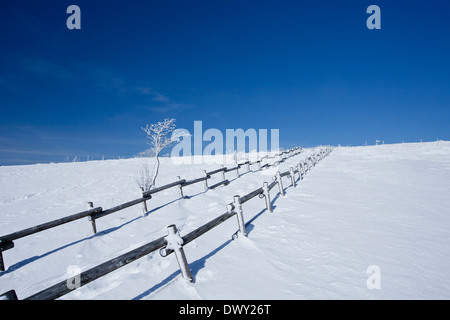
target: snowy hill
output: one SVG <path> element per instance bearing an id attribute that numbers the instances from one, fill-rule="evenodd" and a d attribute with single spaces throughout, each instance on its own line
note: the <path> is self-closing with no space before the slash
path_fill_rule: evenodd
<path id="1" fill-rule="evenodd" d="M 272 189 L 273 213 L 266 212 L 264 200 L 257 197 L 244 204 L 244 216 L 249 237 L 232 240 L 231 236 L 238 229 L 236 219 L 231 219 L 190 243 L 184 248 L 195 282 L 189 284 L 181 277 L 175 256 L 162 257 L 156 252 L 138 260 L 66 295 L 63 299 L 444 299 L 450 298 L 450 196 L 450 142 L 439 142 L 337 148 L 306 175 L 296 188 L 290 186 L 288 177 L 284 181 L 286 197 L 279 196 L 276 188 Z M 182 236 L 225 212 L 234 195 L 242 195 L 262 186 L 263 181 L 270 182 L 277 169 L 284 172 L 314 151 L 306 149 L 304 153 L 288 159 L 277 168 L 246 173 L 236 180 L 233 172 L 227 173 L 231 184 L 204 192 L 202 183 L 186 187 L 184 191 L 191 199 L 179 199 L 176 187 L 154 195 L 148 202 L 149 215 L 143 216 L 140 204 L 97 220 L 98 235 L 93 235 L 89 221 L 82 219 L 14 241 L 15 247 L 2 253 L 8 270 L 0 274 L 0 293 L 15 289 L 20 300 L 65 279 L 71 269 L 86 270 L 166 234 L 166 226 L 176 224 Z M 0 236 L 84 210 L 88 201 L 104 208 L 109 208 L 140 196 L 135 180 L 143 159 L 129 159 L 56 164 L 0 167 Z M 163 159 L 158 185 L 176 181 L 178 176 L 187 179 L 199 178 L 205 170 L 218 169 L 218 164 L 173 164 L 170 159 Z M 370 289 L 366 283 L 373 273 L 376 269 L 378 288 Z"/>

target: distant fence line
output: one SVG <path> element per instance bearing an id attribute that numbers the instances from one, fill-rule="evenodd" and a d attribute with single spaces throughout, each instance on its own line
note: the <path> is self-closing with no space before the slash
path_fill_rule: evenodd
<path id="1" fill-rule="evenodd" d="M 298 181 L 301 181 L 306 173 L 314 166 L 331 152 L 333 148 L 326 148 L 321 150 L 317 153 L 298 163 L 295 169 L 292 166 L 288 171 L 281 173 L 278 171 L 272 183 L 264 182 L 262 187 L 255 190 L 241 197 L 238 195 L 234 197 L 234 201 L 228 204 L 226 212 L 205 224 L 185 235 L 181 236 L 179 231 L 174 224 L 167 227 L 167 235 L 159 238 L 97 266 L 60 282 L 29 297 L 25 300 L 49 300 L 56 299 L 140 258 L 155 251 L 159 250 L 161 256 L 166 257 L 174 252 L 182 275 L 188 281 L 193 282 L 193 278 L 183 248 L 187 244 L 234 216 L 237 216 L 238 226 L 239 230 L 232 237 L 247 236 L 242 205 L 246 202 L 257 196 L 261 198 L 265 198 L 266 208 L 268 212 L 273 212 L 270 198 L 270 190 L 278 185 L 280 195 L 285 195 L 281 177 L 288 177 L 293 187 L 297 186 L 294 174 L 298 174 Z M 17 296 L 15 291 L 11 290 L 0 296 L 0 299 L 16 300 Z"/>
<path id="2" fill-rule="evenodd" d="M 236 171 L 237 177 L 239 177 L 239 169 L 246 164 L 249 171 L 251 165 L 258 164 L 260 169 L 277 164 L 284 161 L 288 157 L 301 153 L 302 149 L 298 147 L 281 152 L 270 157 L 268 155 L 254 162 L 247 161 L 230 168 L 224 167 L 208 172 L 204 171 L 204 176 L 196 179 L 190 180 L 181 179 L 175 182 L 151 189 L 150 191 L 142 192 L 142 197 L 113 207 L 105 210 L 101 207 L 94 207 L 93 202 L 88 202 L 88 210 L 71 215 L 42 224 L 5 235 L 0 237 L 0 273 L 6 270 L 2 252 L 13 248 L 15 240 L 83 218 L 87 218 L 91 222 L 93 233 L 97 233 L 96 220 L 116 212 L 141 203 L 143 204 L 143 212 L 144 216 L 148 212 L 147 207 L 147 201 L 151 199 L 153 194 L 157 193 L 176 186 L 179 188 L 180 197 L 185 198 L 182 188 L 190 185 L 204 181 L 205 191 L 209 189 L 213 189 L 223 184 L 226 185 L 230 182 L 225 177 L 225 172 Z M 208 187 L 208 180 L 214 174 L 223 172 L 223 181 Z M 280 158 L 279 157 L 283 158 L 271 164 L 267 163 L 263 165 L 261 164 L 264 160 Z"/>

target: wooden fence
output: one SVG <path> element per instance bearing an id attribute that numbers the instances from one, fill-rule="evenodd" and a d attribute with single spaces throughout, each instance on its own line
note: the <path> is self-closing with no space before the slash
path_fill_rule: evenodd
<path id="1" fill-rule="evenodd" d="M 49 300 L 56 299 L 113 271 L 155 251 L 160 250 L 160 254 L 164 257 L 174 253 L 177 259 L 183 277 L 189 281 L 193 281 L 183 247 L 207 232 L 236 215 L 239 229 L 232 237 L 246 236 L 242 205 L 246 202 L 257 196 L 265 198 L 266 208 L 269 212 L 273 212 L 270 197 L 270 190 L 278 185 L 279 193 L 284 196 L 284 190 L 282 182 L 282 177 L 289 177 L 292 186 L 296 187 L 295 173 L 300 182 L 308 171 L 331 152 L 332 148 L 326 148 L 298 163 L 295 169 L 291 167 L 288 171 L 282 173 L 278 171 L 271 184 L 264 182 L 263 186 L 241 197 L 235 196 L 234 201 L 228 204 L 226 212 L 182 237 L 174 224 L 167 227 L 167 236 L 161 237 L 124 254 L 58 283 L 25 299 L 28 300 Z M 106 215 L 147 200 L 151 198 L 151 194 L 176 186 L 184 186 L 209 179 L 212 174 L 226 172 L 228 168 L 222 168 L 210 172 L 206 172 L 204 177 L 189 181 L 182 179 L 173 183 L 143 193 L 143 197 L 104 211 L 101 207 L 92 209 L 38 226 L 20 231 L 0 238 L 1 248 L 11 249 L 14 245 L 4 245 L 12 242 L 12 240 L 84 217 L 91 217 L 92 221 Z M 0 295 L 0 299 L 13 300 L 17 299 L 16 291 L 12 290 Z M 301 148 L 295 148 L 280 154 L 296 155 L 301 152 Z M 246 164 L 250 165 L 262 161 L 258 159 L 258 162 L 241 164 L 229 170 L 238 170 L 241 166 Z M 281 162 L 287 158 L 282 158 Z"/>
<path id="2" fill-rule="evenodd" d="M 151 199 L 153 194 L 160 192 L 164 190 L 178 186 L 181 198 L 186 198 L 183 194 L 182 188 L 203 181 L 205 186 L 205 191 L 209 189 L 213 189 L 221 185 L 226 185 L 230 182 L 224 178 L 226 172 L 236 171 L 237 177 L 239 177 L 239 169 L 246 164 L 249 170 L 250 165 L 258 164 L 261 168 L 274 165 L 278 162 L 272 164 L 266 163 L 263 167 L 261 163 L 266 160 L 282 157 L 280 161 L 284 161 L 287 157 L 293 156 L 302 152 L 301 148 L 297 147 L 292 149 L 284 151 L 271 157 L 267 156 L 254 162 L 247 161 L 243 163 L 236 164 L 236 166 L 230 168 L 224 167 L 208 172 L 204 171 L 204 176 L 196 179 L 190 180 L 180 179 L 172 183 L 167 184 L 163 186 L 151 189 L 150 191 L 142 192 L 142 197 L 116 206 L 105 210 L 101 207 L 94 207 L 92 202 L 88 202 L 88 210 L 58 219 L 32 227 L 8 234 L 0 237 L 0 272 L 6 270 L 2 252 L 14 248 L 14 243 L 13 241 L 36 233 L 87 217 L 92 226 L 93 234 L 97 233 L 96 220 L 116 212 L 141 203 L 143 204 L 143 213 L 147 214 L 147 201 Z M 208 187 L 208 180 L 214 174 L 222 172 L 223 181 Z"/>

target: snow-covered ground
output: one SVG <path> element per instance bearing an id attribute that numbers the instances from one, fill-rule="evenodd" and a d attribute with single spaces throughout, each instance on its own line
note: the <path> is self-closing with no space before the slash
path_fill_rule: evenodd
<path id="1" fill-rule="evenodd" d="M 249 238 L 230 239 L 238 227 L 236 219 L 232 218 L 184 247 L 196 283 L 188 283 L 182 278 L 174 254 L 164 258 L 156 252 L 119 269 L 63 297 L 69 299 L 450 299 L 450 142 L 436 142 L 356 147 L 339 147 L 309 172 L 296 188 L 290 186 L 288 178 L 284 178 L 286 197 L 279 196 L 276 187 L 271 191 L 274 208 L 273 214 L 266 211 L 264 200 L 257 197 L 242 205 Z M 184 235 L 225 212 L 234 195 L 244 195 L 262 186 L 263 181 L 270 181 L 276 169 L 245 173 L 237 180 L 234 172 L 227 173 L 231 184 L 204 192 L 202 182 L 184 189 L 191 199 L 179 199 L 176 187 L 157 194 L 148 202 L 149 215 L 143 217 L 140 204 L 97 220 L 98 234 L 93 237 L 89 220 L 83 219 L 14 241 L 15 247 L 3 253 L 7 270 L 0 274 L 0 294 L 15 288 L 20 300 L 65 279 L 71 270 L 84 271 L 164 235 L 168 225 L 175 224 Z M 0 167 L 0 236 L 84 210 L 88 200 L 105 209 L 139 197 L 136 181 L 143 159 L 128 159 L 71 163 Z M 176 181 L 178 176 L 188 179 L 201 177 L 204 170 L 218 169 L 218 164 L 173 164 L 170 159 L 163 159 L 158 185 Z M 277 168 L 284 172 L 313 151 L 308 149 L 303 153 L 289 159 Z M 367 280 L 375 275 L 380 288 L 368 289 Z M 219 181 L 221 177 L 218 173 L 212 179 Z"/>

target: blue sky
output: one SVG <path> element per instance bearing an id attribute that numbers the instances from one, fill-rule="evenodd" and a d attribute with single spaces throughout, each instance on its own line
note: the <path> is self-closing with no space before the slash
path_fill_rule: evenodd
<path id="1" fill-rule="evenodd" d="M 450 140 L 450 25 L 448 1 L 381 1 L 377 0 L 305 1 L 190 1 L 154 1 L 17 0 L 1 3 L 0 17 L 0 165 L 21 164 L 91 158 L 130 157 L 146 149 L 145 134 L 140 127 L 172 117 L 177 119 L 177 127 L 193 131 L 194 120 L 203 120 L 203 128 L 232 129 L 280 129 L 280 147 L 348 144 L 353 145 L 373 144 L 376 139 L 388 142 Z M 81 30 L 68 30 L 66 8 L 72 3 L 81 7 Z M 381 30 L 368 30 L 366 8 L 372 4 L 381 7 Z"/>

